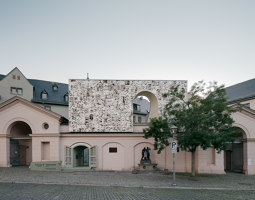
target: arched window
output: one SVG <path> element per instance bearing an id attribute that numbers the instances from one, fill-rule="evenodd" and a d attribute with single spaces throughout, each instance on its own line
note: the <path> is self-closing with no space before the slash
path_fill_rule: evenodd
<path id="1" fill-rule="evenodd" d="M 143 91 L 138 93 L 133 101 L 133 119 L 135 124 L 148 123 L 149 123 L 150 119 L 150 118 L 157 117 L 158 115 L 158 102 L 156 96 L 152 93 L 148 91 Z"/>

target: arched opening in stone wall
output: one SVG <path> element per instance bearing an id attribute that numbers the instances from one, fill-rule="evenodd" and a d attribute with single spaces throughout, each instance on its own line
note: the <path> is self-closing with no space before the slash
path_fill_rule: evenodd
<path id="1" fill-rule="evenodd" d="M 10 144 L 10 165 L 13 166 L 22 166 L 29 165 L 32 161 L 32 140 L 30 134 L 32 134 L 32 130 L 28 124 L 22 121 L 17 121 L 13 123 L 12 123 L 9 128 Z"/>
<path id="2" fill-rule="evenodd" d="M 133 120 L 134 124 L 138 124 L 149 123 L 151 118 L 159 116 L 158 115 L 158 101 L 156 97 L 153 93 L 147 91 L 143 91 L 138 93 L 133 101 Z"/>
<path id="3" fill-rule="evenodd" d="M 238 138 L 236 138 L 234 142 L 229 144 L 227 148 L 224 153 L 224 167 L 225 171 L 229 172 L 244 173 L 245 170 L 247 166 L 245 166 L 246 160 L 247 160 L 246 155 L 246 144 L 245 140 L 246 136 L 245 132 L 240 128 L 238 127 L 235 128 L 239 130 L 243 133 L 243 136 Z"/>

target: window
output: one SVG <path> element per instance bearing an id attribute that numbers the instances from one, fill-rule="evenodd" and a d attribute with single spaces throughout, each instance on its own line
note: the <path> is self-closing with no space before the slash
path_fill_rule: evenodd
<path id="1" fill-rule="evenodd" d="M 137 104 L 134 104 L 133 102 L 133 110 L 137 111 Z"/>
<path id="2" fill-rule="evenodd" d="M 21 88 L 11 87 L 11 94 L 18 95 L 16 94 L 21 95 L 23 94 L 23 89 Z"/>
<path id="3" fill-rule="evenodd" d="M 42 125 L 45 130 L 47 130 L 49 128 L 49 124 L 45 122 L 46 123 L 42 123 L 44 124 Z"/>
<path id="4" fill-rule="evenodd" d="M 55 84 L 53 84 L 52 88 L 55 92 L 56 91 L 58 90 L 58 86 Z"/>
<path id="5" fill-rule="evenodd" d="M 18 95 L 22 95 L 23 93 L 22 88 L 17 88 L 17 93 Z"/>
<path id="6" fill-rule="evenodd" d="M 142 123 L 142 117 L 139 116 L 138 119 L 138 123 Z"/>
<path id="7" fill-rule="evenodd" d="M 12 78 L 15 79 L 16 79 L 16 75 L 12 75 Z"/>
<path id="8" fill-rule="evenodd" d="M 109 147 L 109 153 L 117 153 L 117 147 Z"/>
<path id="9" fill-rule="evenodd" d="M 68 94 L 64 95 L 64 101 L 67 102 L 68 102 L 69 98 L 68 99 Z"/>
<path id="10" fill-rule="evenodd" d="M 20 80 L 20 76 L 17 76 L 17 80 Z"/>
<path id="11" fill-rule="evenodd" d="M 48 93 L 44 90 L 41 94 L 41 98 L 43 99 L 47 99 L 48 97 Z"/>
<path id="12" fill-rule="evenodd" d="M 11 88 L 11 94 L 17 94 L 17 92 L 16 88 L 12 87 Z"/>
<path id="13" fill-rule="evenodd" d="M 136 116 L 133 116 L 133 121 L 135 124 L 136 120 Z"/>

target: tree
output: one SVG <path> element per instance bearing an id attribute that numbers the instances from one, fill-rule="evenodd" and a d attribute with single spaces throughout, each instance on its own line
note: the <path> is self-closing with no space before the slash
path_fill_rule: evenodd
<path id="1" fill-rule="evenodd" d="M 179 134 L 177 136 L 178 143 L 182 150 L 191 152 L 192 156 L 192 161 L 191 165 L 192 171 L 192 176 L 195 176 L 195 157 L 197 148 L 200 147 L 205 150 L 209 147 L 214 147 L 218 153 L 226 149 L 228 143 L 233 142 L 235 139 L 243 134 L 232 126 L 234 122 L 230 115 L 237 110 L 226 104 L 226 94 L 224 86 L 217 86 L 217 83 L 211 83 L 208 87 L 202 80 L 192 86 L 189 92 L 188 92 L 183 88 L 178 85 L 171 86 L 169 93 L 162 95 L 166 98 L 169 98 L 169 101 L 165 107 L 163 116 L 161 117 L 152 119 L 149 128 L 144 129 L 145 138 L 154 137 L 154 149 L 160 152 L 169 145 L 169 138 L 173 136 L 170 132 L 170 127 L 173 125 L 177 126 Z"/>

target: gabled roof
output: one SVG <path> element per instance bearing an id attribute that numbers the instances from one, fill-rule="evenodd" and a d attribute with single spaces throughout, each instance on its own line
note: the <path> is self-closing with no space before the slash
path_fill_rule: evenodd
<path id="1" fill-rule="evenodd" d="M 7 75 L 1 75 L 0 80 L 0 81 L 6 77 L 7 77 L 15 71 L 18 71 L 16 72 L 20 73 L 21 77 L 22 75 L 24 79 L 27 80 L 28 83 L 31 84 L 21 71 L 17 68 L 19 67 L 15 67 L 14 69 L 10 71 Z"/>
<path id="2" fill-rule="evenodd" d="M 55 82 L 46 81 L 42 80 L 31 79 L 27 79 L 30 84 L 34 87 L 33 96 L 32 102 L 49 104 L 62 105 L 68 105 L 68 102 L 65 101 L 65 97 L 66 93 L 68 96 L 68 84 L 61 83 Z M 16 67 L 13 70 L 6 75 L 4 75 L 0 74 L 0 80 L 4 79 L 7 76 L 15 70 L 17 70 L 25 77 L 20 70 Z M 41 98 L 41 94 L 45 89 L 46 93 L 47 91 L 48 97 L 47 99 L 43 99 Z M 57 90 L 53 90 L 53 86 L 55 85 L 59 88 Z"/>
<path id="3" fill-rule="evenodd" d="M 226 88 L 226 91 L 227 103 L 231 103 L 241 101 L 250 99 L 255 98 L 255 79 L 252 79 L 250 80 L 236 84 Z"/>
<path id="4" fill-rule="evenodd" d="M 58 120 L 59 120 L 60 124 L 68 124 L 68 119 L 56 113 L 46 109 L 31 102 L 27 100 L 17 96 L 12 97 L 14 98 L 9 99 L 6 101 L 0 104 L 0 112 L 3 109 L 7 108 L 12 105 L 16 103 L 21 103 L 28 106 L 32 107 L 32 108 L 44 113 Z"/>
<path id="5" fill-rule="evenodd" d="M 34 108 L 48 114 L 57 119 L 60 119 L 61 117 L 62 116 L 58 114 L 43 108 L 42 107 L 35 104 L 27 100 L 17 96 L 12 97 L 14 98 L 9 99 L 1 104 L 0 105 L 0 110 L 4 109 L 6 107 L 16 102 L 19 102 Z"/>

